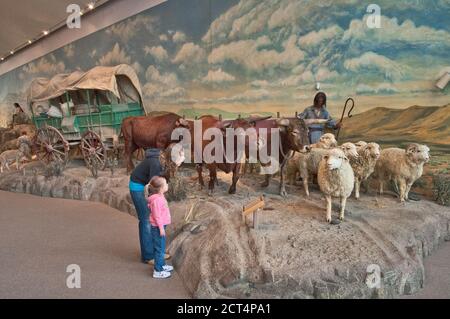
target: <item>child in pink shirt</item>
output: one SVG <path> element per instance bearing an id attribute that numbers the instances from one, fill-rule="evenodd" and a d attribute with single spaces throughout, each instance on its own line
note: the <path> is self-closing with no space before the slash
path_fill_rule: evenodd
<path id="1" fill-rule="evenodd" d="M 156 176 L 151 179 L 150 184 L 155 193 L 148 198 L 148 206 L 151 212 L 150 217 L 152 240 L 153 238 L 154 256 L 155 259 L 153 277 L 161 279 L 169 278 L 173 269 L 171 265 L 166 265 L 164 257 L 165 253 L 166 238 L 165 227 L 171 223 L 170 212 L 167 201 L 164 195 L 168 190 L 168 185 L 166 179 L 162 177 Z"/>

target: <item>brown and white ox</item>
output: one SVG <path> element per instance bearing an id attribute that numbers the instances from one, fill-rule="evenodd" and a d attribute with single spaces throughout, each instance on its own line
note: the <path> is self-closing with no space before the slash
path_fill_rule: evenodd
<path id="1" fill-rule="evenodd" d="M 132 160 L 132 155 L 138 148 L 155 148 L 166 149 L 171 143 L 171 136 L 174 129 L 181 127 L 189 128 L 189 122 L 173 112 L 155 116 L 148 116 L 130 117 L 123 119 L 121 129 L 121 135 L 123 136 L 125 144 L 124 153 L 127 166 L 127 173 L 129 173 L 135 168 Z"/>

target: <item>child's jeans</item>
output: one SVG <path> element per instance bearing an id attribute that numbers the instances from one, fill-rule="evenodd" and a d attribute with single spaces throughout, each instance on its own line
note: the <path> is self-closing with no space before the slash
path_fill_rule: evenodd
<path id="1" fill-rule="evenodd" d="M 152 225 L 151 228 L 152 237 L 154 253 L 154 270 L 158 272 L 163 271 L 163 267 L 165 264 L 165 255 L 166 237 L 164 237 L 160 236 L 160 232 L 159 228 Z M 166 229 L 166 226 L 164 226 L 164 229 Z"/>

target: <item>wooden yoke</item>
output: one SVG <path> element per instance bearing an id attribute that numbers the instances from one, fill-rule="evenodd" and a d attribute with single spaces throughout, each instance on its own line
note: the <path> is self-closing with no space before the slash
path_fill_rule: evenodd
<path id="1" fill-rule="evenodd" d="M 253 228 L 256 229 L 258 228 L 258 214 L 260 211 L 265 205 L 264 197 L 260 196 L 259 198 L 254 200 L 248 204 L 243 206 L 242 214 L 243 222 L 246 223 L 246 216 L 250 214 L 254 214 L 252 215 L 253 221 Z"/>

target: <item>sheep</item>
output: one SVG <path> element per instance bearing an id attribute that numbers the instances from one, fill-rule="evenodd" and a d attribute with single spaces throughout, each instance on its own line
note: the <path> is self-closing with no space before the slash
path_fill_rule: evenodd
<path id="1" fill-rule="evenodd" d="M 406 149 L 394 148 L 389 148 L 382 150 L 379 158 L 375 166 L 374 174 L 373 175 L 379 183 L 379 191 L 380 195 L 383 194 L 383 187 L 385 181 L 393 180 L 398 185 L 400 202 L 405 202 L 408 198 L 411 187 L 416 180 L 422 176 L 424 164 L 430 160 L 429 147 L 425 145 L 421 145 L 416 143 L 411 143 Z"/>
<path id="2" fill-rule="evenodd" d="M 317 143 L 306 146 L 306 148 L 311 148 L 309 149 L 316 148 L 329 149 L 335 147 L 337 147 L 337 141 L 333 133 L 326 133 L 322 135 Z"/>
<path id="3" fill-rule="evenodd" d="M 342 222 L 344 219 L 345 208 L 347 199 L 352 193 L 354 186 L 354 174 L 348 158 L 342 149 L 335 148 L 328 151 L 323 157 L 319 164 L 318 175 L 318 183 L 321 191 L 324 193 L 327 204 L 326 211 L 326 220 L 329 224 L 331 220 L 332 197 L 339 197 L 341 206 L 339 218 Z"/>
<path id="4" fill-rule="evenodd" d="M 14 150 L 7 150 L 0 154 L 0 173 L 3 173 L 4 170 L 10 170 L 10 169 L 9 165 L 15 162 L 16 166 L 16 169 L 19 170 L 19 162 L 23 157 L 23 156 L 22 152 L 16 149 Z"/>
<path id="5" fill-rule="evenodd" d="M 309 175 L 316 175 L 318 171 L 319 164 L 323 156 L 327 153 L 328 149 L 311 149 L 309 153 L 304 154 L 300 154 L 300 158 L 298 161 L 298 165 L 301 177 L 302 177 L 304 189 L 307 196 L 309 197 L 309 188 L 308 183 Z M 339 147 L 344 153 L 348 158 L 352 159 L 359 156 L 357 152 L 356 147 L 353 143 L 348 142 L 343 144 Z"/>
<path id="6" fill-rule="evenodd" d="M 363 141 L 359 141 L 355 143 L 354 143 L 358 151 L 361 147 L 362 147 L 368 144 L 366 143 L 368 142 Z"/>
<path id="7" fill-rule="evenodd" d="M 360 194 L 360 188 L 361 182 L 366 180 L 373 172 L 375 168 L 376 163 L 380 155 L 380 146 L 376 143 L 367 143 L 363 142 L 365 143 L 360 145 L 359 149 L 357 146 L 358 157 L 352 158 L 350 159 L 350 163 L 354 172 L 355 178 L 355 198 L 359 200 Z"/>
<path id="8" fill-rule="evenodd" d="M 295 185 L 295 182 L 297 178 L 297 173 L 300 173 L 299 166 L 299 162 L 302 157 L 301 153 L 306 153 L 313 149 L 329 149 L 337 146 L 337 142 L 334 135 L 330 133 L 326 133 L 322 135 L 317 143 L 305 146 L 302 152 L 295 152 L 292 158 L 288 162 L 286 166 L 286 170 L 288 179 L 288 183 L 291 185 Z M 318 166 L 318 160 L 317 163 Z"/>

